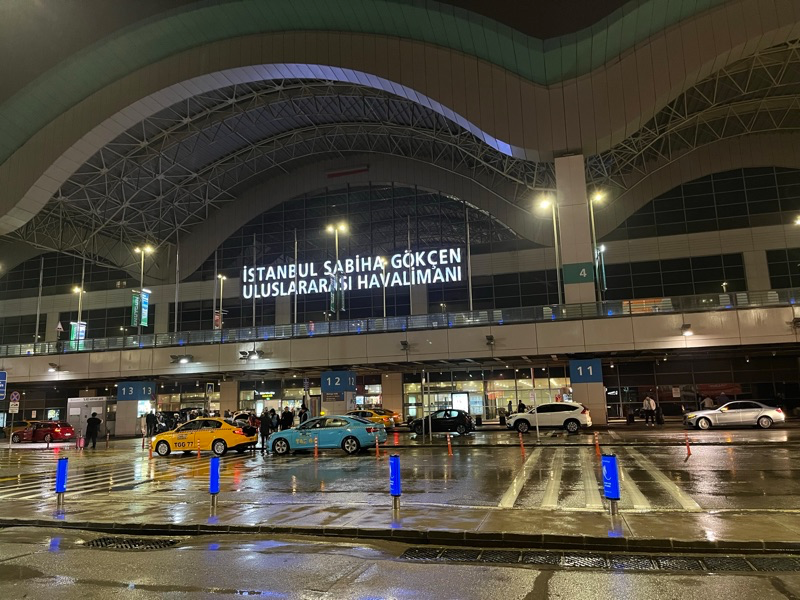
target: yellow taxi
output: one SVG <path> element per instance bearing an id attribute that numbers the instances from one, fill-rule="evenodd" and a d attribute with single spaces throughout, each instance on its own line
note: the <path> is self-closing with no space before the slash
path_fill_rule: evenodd
<path id="1" fill-rule="evenodd" d="M 26 429 L 39 422 L 38 420 L 12 420 L 11 425 L 3 428 L 4 437 L 7 437 L 11 435 L 16 432 L 20 432 Z"/>
<path id="2" fill-rule="evenodd" d="M 376 423 L 383 424 L 387 429 L 396 426 L 392 416 L 388 414 L 383 414 L 376 409 L 360 409 L 348 412 L 346 416 L 358 417 Z"/>
<path id="3" fill-rule="evenodd" d="M 219 456 L 225 455 L 229 449 L 242 453 L 256 445 L 258 438 L 258 431 L 254 428 L 227 419 L 215 417 L 199 417 L 180 426 L 174 430 L 162 433 L 153 437 L 151 441 L 151 447 L 159 456 L 167 456 L 173 451 L 182 451 L 187 454 L 193 451 L 210 451 Z"/>
<path id="4" fill-rule="evenodd" d="M 401 425 L 403 423 L 403 419 L 401 415 L 395 411 L 389 409 L 381 408 L 373 408 L 372 410 L 377 413 L 381 415 L 385 415 L 389 416 L 393 419 L 395 426 Z"/>

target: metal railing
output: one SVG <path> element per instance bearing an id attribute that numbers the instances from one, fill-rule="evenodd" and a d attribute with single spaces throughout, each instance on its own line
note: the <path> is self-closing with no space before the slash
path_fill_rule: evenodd
<path id="1" fill-rule="evenodd" d="M 496 309 L 381 318 L 370 318 L 323 322 L 316 322 L 231 329 L 149 334 L 69 341 L 0 345 L 0 357 L 26 356 L 161 347 L 177 347 L 206 344 L 253 342 L 279 339 L 306 338 L 316 336 L 350 335 L 479 326 L 498 326 L 523 323 L 621 317 L 665 313 L 684 313 L 795 305 L 800 290 L 787 289 L 753 292 L 737 292 L 636 300 L 619 300 L 577 304 L 538 306 L 507 309 Z"/>

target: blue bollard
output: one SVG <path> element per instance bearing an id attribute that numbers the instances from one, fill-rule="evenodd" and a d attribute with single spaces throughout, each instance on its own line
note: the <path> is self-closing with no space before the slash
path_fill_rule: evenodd
<path id="1" fill-rule="evenodd" d="M 211 507 L 212 513 L 216 511 L 217 505 L 217 496 L 220 490 L 220 459 L 217 455 L 210 459 L 209 488 L 209 492 L 211 496 Z"/>
<path id="2" fill-rule="evenodd" d="M 604 494 L 605 498 L 610 501 L 612 515 L 618 514 L 618 503 L 620 499 L 620 488 L 618 464 L 617 456 L 613 454 L 603 454 L 601 460 Z"/>
<path id="3" fill-rule="evenodd" d="M 392 497 L 393 509 L 395 511 L 399 510 L 400 504 L 400 497 L 402 493 L 402 488 L 400 468 L 400 459 L 398 454 L 391 455 L 389 460 L 390 472 L 390 493 Z"/>
<path id="4" fill-rule="evenodd" d="M 63 507 L 64 495 L 66 491 L 68 467 L 68 458 L 59 458 L 57 465 L 55 488 L 55 491 L 57 495 L 57 504 L 58 508 Z"/>

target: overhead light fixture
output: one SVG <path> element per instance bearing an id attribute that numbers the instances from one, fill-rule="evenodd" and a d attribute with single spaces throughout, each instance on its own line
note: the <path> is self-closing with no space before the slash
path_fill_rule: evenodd
<path id="1" fill-rule="evenodd" d="M 691 324 L 683 324 L 681 328 L 681 334 L 686 337 L 691 336 L 692 336 L 694 332 L 692 331 Z"/>
<path id="2" fill-rule="evenodd" d="M 240 360 L 259 360 L 265 358 L 264 352 L 260 350 L 251 350 L 249 351 L 245 350 L 243 351 L 239 351 L 240 356 Z"/>
<path id="3" fill-rule="evenodd" d="M 52 373 L 60 371 L 60 365 L 59 365 L 55 363 L 49 363 L 49 365 L 48 372 Z"/>
<path id="4" fill-rule="evenodd" d="M 486 340 L 486 345 L 491 347 L 495 345 L 495 339 L 493 335 L 487 335 L 485 336 Z"/>
<path id="5" fill-rule="evenodd" d="M 186 354 L 182 355 L 170 355 L 171 363 L 176 364 L 174 363 L 181 364 L 188 364 L 194 362 L 194 358 L 193 355 Z"/>

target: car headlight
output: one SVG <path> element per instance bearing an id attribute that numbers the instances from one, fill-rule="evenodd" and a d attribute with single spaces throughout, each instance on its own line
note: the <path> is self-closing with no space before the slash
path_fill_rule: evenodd
<path id="1" fill-rule="evenodd" d="M 693 419 L 697 416 L 694 414 L 689 414 L 685 417 L 688 421 L 689 419 Z"/>

